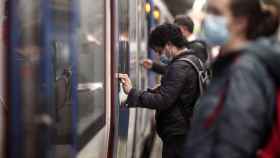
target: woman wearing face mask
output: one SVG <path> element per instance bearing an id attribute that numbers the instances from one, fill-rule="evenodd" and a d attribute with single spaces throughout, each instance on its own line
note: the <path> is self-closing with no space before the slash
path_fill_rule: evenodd
<path id="1" fill-rule="evenodd" d="M 191 126 L 191 130 L 188 136 L 188 141 L 185 147 L 185 158 L 248 158 L 257 157 L 268 138 L 273 123 L 273 119 L 275 104 L 275 90 L 274 79 L 280 81 L 280 73 L 279 66 L 280 53 L 279 45 L 272 42 L 268 38 L 276 33 L 279 23 L 279 17 L 276 15 L 264 10 L 261 6 L 260 0 L 208 0 L 208 11 L 209 15 L 204 22 L 209 22 L 210 27 L 216 28 L 215 31 L 206 30 L 205 34 L 209 36 L 213 36 L 213 43 L 222 45 L 221 52 L 217 59 L 212 65 L 213 73 L 213 78 L 205 95 L 201 97 L 200 103 L 195 110 Z M 255 54 L 261 54 L 263 58 L 258 58 Z M 254 46 L 254 51 L 251 50 Z"/>

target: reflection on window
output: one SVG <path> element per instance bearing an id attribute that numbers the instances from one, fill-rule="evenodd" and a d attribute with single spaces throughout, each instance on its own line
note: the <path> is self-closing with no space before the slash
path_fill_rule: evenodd
<path id="1" fill-rule="evenodd" d="M 12 100 L 19 100 L 19 102 L 11 102 L 12 109 L 16 108 L 20 110 L 20 112 L 11 111 L 13 116 L 17 118 L 19 122 L 18 131 L 25 139 L 22 140 L 21 146 L 15 147 L 21 150 L 22 157 L 28 157 L 33 158 L 39 154 L 37 144 L 44 143 L 39 137 L 40 135 L 45 136 L 46 132 L 41 129 L 47 129 L 43 127 L 39 129 L 37 124 L 35 123 L 34 119 L 40 120 L 41 114 L 40 112 L 45 110 L 43 106 L 48 106 L 47 98 L 43 95 L 45 90 L 41 85 L 45 84 L 44 80 L 40 80 L 41 74 L 40 63 L 40 59 L 43 55 L 40 43 L 41 36 L 40 31 L 40 13 L 38 9 L 39 3 L 35 1 L 28 0 L 24 1 L 19 1 L 16 6 L 12 6 L 11 10 L 15 16 L 11 20 L 15 22 L 15 20 L 17 25 L 11 24 L 9 35 L 12 34 L 14 39 L 9 41 L 13 47 L 11 50 L 16 52 L 13 57 L 11 54 L 13 67 L 11 73 L 12 73 L 11 82 L 14 91 L 17 91 L 16 95 L 14 93 L 10 96 Z M 49 114 L 44 116 L 50 118 Z M 16 140 L 14 144 L 19 144 Z M 21 114 L 17 116 L 14 114 Z M 19 156 L 17 152 L 15 155 Z"/>
<path id="2" fill-rule="evenodd" d="M 80 43 L 78 73 L 78 94 L 79 112 L 78 133 L 80 137 L 80 141 L 82 146 L 86 143 L 92 139 L 97 132 L 105 123 L 105 80 L 105 47 L 104 41 L 105 17 L 104 0 L 100 0 L 94 1 L 94 6 L 92 0 L 84 0 L 80 2 Z"/>

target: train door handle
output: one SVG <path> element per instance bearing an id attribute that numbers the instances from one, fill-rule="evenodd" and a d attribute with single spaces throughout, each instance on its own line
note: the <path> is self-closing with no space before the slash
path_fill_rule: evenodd
<path id="1" fill-rule="evenodd" d="M 123 86 L 121 82 L 119 84 L 119 93 L 118 91 L 119 97 L 118 96 L 119 101 L 119 105 L 121 106 L 125 106 L 128 95 L 126 94 L 125 93 L 123 89 Z"/>

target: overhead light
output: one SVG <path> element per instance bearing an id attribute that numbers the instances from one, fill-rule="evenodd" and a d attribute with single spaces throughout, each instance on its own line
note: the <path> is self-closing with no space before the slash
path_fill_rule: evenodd
<path id="1" fill-rule="evenodd" d="M 195 0 L 193 4 L 192 10 L 195 12 L 196 11 L 201 11 L 204 5 L 206 4 L 207 0 Z"/>
<path id="2" fill-rule="evenodd" d="M 154 12 L 153 10 L 153 15 L 156 20 L 159 20 L 160 18 L 160 13 L 159 9 L 155 8 Z"/>
<path id="3" fill-rule="evenodd" d="M 150 3 L 147 2 L 145 5 L 145 9 L 146 13 L 150 13 L 151 9 L 151 7 Z"/>

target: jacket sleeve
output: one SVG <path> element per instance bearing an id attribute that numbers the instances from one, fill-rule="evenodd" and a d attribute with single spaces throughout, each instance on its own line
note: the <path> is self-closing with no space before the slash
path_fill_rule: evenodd
<path id="1" fill-rule="evenodd" d="M 164 64 L 153 62 L 152 67 L 152 69 L 151 70 L 155 72 L 163 75 L 163 73 L 164 75 L 167 69 L 167 66 L 169 66 Z"/>
<path id="2" fill-rule="evenodd" d="M 139 91 L 135 89 L 132 89 L 128 95 L 127 103 L 128 107 L 142 107 L 159 110 L 164 110 L 172 106 L 177 100 L 181 93 L 183 89 L 185 84 L 195 84 L 191 78 L 194 78 L 190 76 L 196 75 L 196 73 L 191 66 L 187 63 L 183 61 L 176 61 L 176 62 L 169 66 L 164 80 L 159 88 L 158 92 L 154 93 L 153 93 L 146 91 Z"/>

